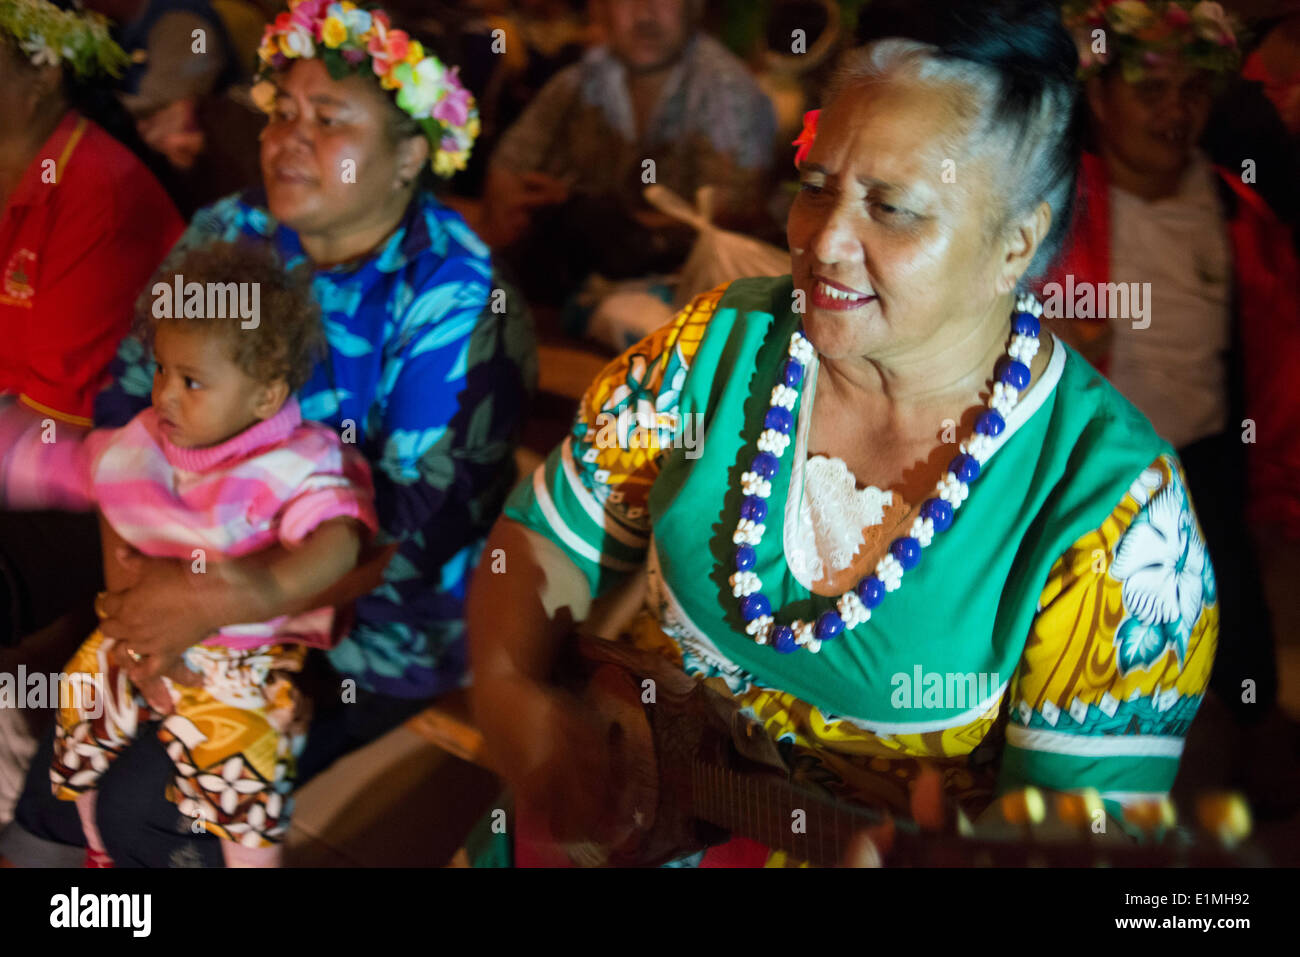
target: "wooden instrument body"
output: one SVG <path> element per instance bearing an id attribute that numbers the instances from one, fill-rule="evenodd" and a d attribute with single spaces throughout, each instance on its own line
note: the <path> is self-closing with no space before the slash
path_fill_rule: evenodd
<path id="1" fill-rule="evenodd" d="M 844 801 L 792 781 L 790 771 L 772 739 L 729 698 L 690 677 L 665 658 L 614 642 L 580 636 L 576 647 L 583 664 L 576 679 L 585 703 L 603 724 L 617 800 L 613 813 L 623 830 L 609 847 L 586 844 L 539 852 L 535 826 L 521 822 L 531 864 L 547 866 L 657 866 L 726 840 L 729 835 L 749 837 L 796 860 L 820 866 L 840 865 L 855 834 L 870 827 L 888 834 L 883 861 L 892 866 L 1055 866 L 1059 867 L 1234 866 L 1263 864 L 1262 854 L 1249 846 L 1232 853 L 1218 845 L 1194 844 L 1181 832 L 1157 844 L 1134 844 L 1111 827 L 1109 835 L 1093 835 L 1087 821 L 1066 822 L 1064 815 L 1050 816 L 1034 825 L 1003 815 L 981 825 L 979 836 L 923 831 L 913 822 Z"/>

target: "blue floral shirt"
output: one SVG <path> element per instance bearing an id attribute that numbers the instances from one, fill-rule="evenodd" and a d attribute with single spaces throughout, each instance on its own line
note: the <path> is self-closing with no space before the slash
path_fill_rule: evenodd
<path id="1" fill-rule="evenodd" d="M 397 230 L 376 254 L 359 264 L 315 270 L 312 288 L 320 305 L 329 349 L 298 394 L 304 418 L 329 424 L 358 446 L 372 466 L 381 531 L 378 542 L 400 542 L 380 587 L 357 601 L 354 628 L 330 654 L 335 667 L 371 691 L 406 698 L 432 697 L 461 683 L 466 669 L 463 610 L 468 575 L 515 476 L 513 452 L 527 400 L 536 380 L 536 357 L 530 324 L 521 299 L 494 277 L 488 249 L 459 216 L 427 193 L 418 193 Z M 228 197 L 198 212 L 176 248 L 242 237 L 268 237 L 291 269 L 307 259 L 295 232 L 271 219 L 261 190 Z M 112 381 L 95 403 L 95 425 L 118 428 L 149 404 L 154 363 L 142 341 L 133 335 L 124 340 L 111 367 Z"/>

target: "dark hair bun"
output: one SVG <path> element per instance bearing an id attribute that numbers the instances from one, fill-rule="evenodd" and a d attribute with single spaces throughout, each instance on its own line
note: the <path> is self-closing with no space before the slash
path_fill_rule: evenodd
<path id="1" fill-rule="evenodd" d="M 936 46 L 947 56 L 982 63 L 1009 75 L 1020 74 L 1037 78 L 1039 83 L 1074 83 L 1078 62 L 1076 47 L 1061 18 L 1057 3 L 1047 0 L 876 0 L 860 16 L 856 38 L 859 45 L 890 37 L 910 39 Z"/>
<path id="2" fill-rule="evenodd" d="M 1018 187 L 1010 188 L 1012 208 L 1019 209 L 1046 199 L 1053 209 L 1053 224 L 1030 267 L 1029 279 L 1040 277 L 1061 249 L 1071 228 L 1084 122 L 1083 98 L 1078 95 L 1078 55 L 1073 39 L 1063 22 L 1057 3 L 1047 0 L 875 0 L 862 14 L 855 39 L 862 45 L 889 38 L 912 40 L 938 48 L 941 57 L 974 64 L 999 76 L 999 91 L 991 112 L 991 124 L 1012 146 L 1013 164 L 1019 163 Z M 1050 126 L 1044 126 L 1044 115 L 1052 119 Z"/>

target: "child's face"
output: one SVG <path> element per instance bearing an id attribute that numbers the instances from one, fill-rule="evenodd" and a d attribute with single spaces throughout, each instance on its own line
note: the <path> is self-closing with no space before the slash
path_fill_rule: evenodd
<path id="1" fill-rule="evenodd" d="M 174 445 L 186 448 L 201 448 L 216 445 L 236 435 L 255 423 L 274 415 L 287 397 L 289 391 L 282 379 L 269 385 L 257 382 L 242 371 L 231 358 L 223 338 L 199 325 L 165 321 L 157 326 L 154 338 L 154 352 L 157 365 L 152 390 L 152 403 L 157 412 L 162 433 Z"/>

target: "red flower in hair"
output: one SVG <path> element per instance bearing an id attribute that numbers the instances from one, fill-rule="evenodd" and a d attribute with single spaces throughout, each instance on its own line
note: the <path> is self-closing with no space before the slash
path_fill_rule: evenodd
<path id="1" fill-rule="evenodd" d="M 811 150 L 815 139 L 820 110 L 812 110 L 805 113 L 803 128 L 799 136 L 792 144 L 798 148 L 794 160 L 797 169 Z"/>

